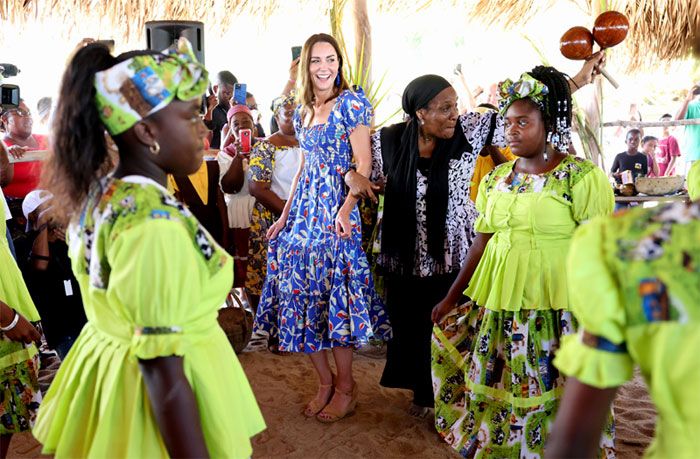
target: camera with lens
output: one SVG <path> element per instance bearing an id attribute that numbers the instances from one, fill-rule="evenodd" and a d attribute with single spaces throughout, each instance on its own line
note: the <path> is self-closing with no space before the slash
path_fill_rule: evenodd
<path id="1" fill-rule="evenodd" d="M 4 84 L 0 84 L 0 103 L 2 109 L 17 108 L 20 102 L 20 91 L 19 86 L 12 84 Z M 1 74 L 0 82 L 6 78 L 15 76 L 19 73 L 19 69 L 15 65 L 4 63 L 0 65 L 0 76 Z"/>

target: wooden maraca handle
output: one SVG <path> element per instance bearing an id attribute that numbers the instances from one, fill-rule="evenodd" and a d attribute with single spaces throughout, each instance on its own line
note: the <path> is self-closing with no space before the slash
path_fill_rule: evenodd
<path id="1" fill-rule="evenodd" d="M 619 89 L 619 85 L 617 82 L 605 69 L 600 67 L 596 64 L 595 67 L 611 84 L 615 89 Z"/>

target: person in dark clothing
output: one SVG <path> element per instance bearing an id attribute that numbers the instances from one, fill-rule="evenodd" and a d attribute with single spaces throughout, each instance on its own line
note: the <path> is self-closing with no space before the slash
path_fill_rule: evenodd
<path id="1" fill-rule="evenodd" d="M 174 186 L 173 186 L 176 198 L 185 204 L 198 220 L 222 247 L 228 248 L 230 244 L 229 237 L 229 228 L 226 204 L 223 193 L 219 185 L 219 163 L 213 158 L 206 158 L 196 173 L 183 177 L 173 176 Z M 206 189 L 201 185 L 206 183 Z"/>
<path id="2" fill-rule="evenodd" d="M 236 77 L 229 71 L 221 71 L 215 77 L 213 87 L 212 85 L 213 94 L 207 98 L 207 110 L 203 120 L 205 125 L 211 132 L 211 138 L 210 145 L 212 149 L 219 149 L 221 146 L 221 130 L 227 122 L 227 113 L 230 106 L 230 101 L 233 96 L 234 86 L 238 81 Z"/>
<path id="3" fill-rule="evenodd" d="M 52 194 L 44 190 L 36 190 L 29 193 L 23 201 L 22 210 L 27 220 L 28 237 L 31 247 L 28 257 L 21 264 L 24 278 L 31 296 L 42 318 L 42 328 L 49 348 L 55 350 L 62 361 L 65 357 L 80 333 L 87 320 L 85 315 L 79 286 L 73 274 L 65 240 L 65 229 L 53 221 L 45 217 L 45 212 L 51 205 Z"/>
<path id="4" fill-rule="evenodd" d="M 611 174 L 620 183 L 622 172 L 627 171 L 631 171 L 634 179 L 640 176 L 648 176 L 648 160 L 645 154 L 638 151 L 641 138 L 641 131 L 637 129 L 632 129 L 627 132 L 626 139 L 627 151 L 620 153 L 615 157 L 611 170 Z"/>
<path id="5" fill-rule="evenodd" d="M 264 129 L 261 123 L 261 117 L 255 97 L 251 92 L 247 92 L 246 97 L 246 106 L 251 110 L 257 130 L 258 137 L 262 138 L 267 137 L 265 133 Z"/>

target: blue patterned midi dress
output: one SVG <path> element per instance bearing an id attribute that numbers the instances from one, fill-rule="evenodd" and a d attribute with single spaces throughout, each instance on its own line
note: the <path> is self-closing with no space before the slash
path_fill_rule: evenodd
<path id="1" fill-rule="evenodd" d="M 307 127 L 302 125 L 299 108 L 295 111 L 294 124 L 299 142 L 305 156 L 305 164 L 294 194 L 287 225 L 269 245 L 266 276 L 255 322 L 256 331 L 269 333 L 271 337 L 279 337 L 279 350 L 310 353 L 338 346 L 360 346 L 372 338 L 385 340 L 390 338 L 391 330 L 382 302 L 375 291 L 370 267 L 361 246 L 361 219 L 356 206 L 350 214 L 353 235 L 345 239 L 335 234 L 335 218 L 347 195 L 343 177 L 352 163 L 352 152 L 349 136 L 358 125 L 370 126 L 373 110 L 361 89 L 343 91 L 336 99 L 326 123 Z"/>

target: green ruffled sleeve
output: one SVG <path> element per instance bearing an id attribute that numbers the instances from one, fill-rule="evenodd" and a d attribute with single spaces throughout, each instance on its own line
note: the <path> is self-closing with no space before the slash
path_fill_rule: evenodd
<path id="1" fill-rule="evenodd" d="M 606 175 L 599 167 L 595 166 L 590 170 L 577 183 L 572 186 L 572 208 L 574 220 L 578 223 L 586 221 L 600 215 L 609 215 L 613 212 L 615 203 L 613 191 Z"/>
<path id="2" fill-rule="evenodd" d="M 141 360 L 174 355 L 183 356 L 188 344 L 188 333 L 199 321 L 197 304 L 201 301 L 201 295 L 204 288 L 200 266 L 202 255 L 198 253 L 191 237 L 183 225 L 175 220 L 155 219 L 140 223 L 120 233 L 110 247 L 108 253 L 109 264 L 112 268 L 107 294 L 113 298 L 131 327 L 131 353 Z"/>
<path id="3" fill-rule="evenodd" d="M 610 231 L 605 218 L 598 218 L 580 227 L 573 237 L 568 258 L 567 269 L 572 311 L 579 322 L 580 328 L 578 334 L 565 337 L 554 363 L 562 373 L 575 378 L 588 385 L 600 388 L 617 387 L 632 378 L 634 363 L 626 349 L 625 336 L 626 315 L 618 285 L 605 258 L 605 248 L 606 232 Z"/>
<path id="4" fill-rule="evenodd" d="M 483 177 L 483 178 L 479 184 L 479 187 L 475 206 L 479 214 L 474 225 L 475 231 L 482 233 L 494 233 L 494 229 L 487 221 L 486 209 L 488 200 L 488 183 L 491 179 L 494 173 L 493 171 Z"/>

